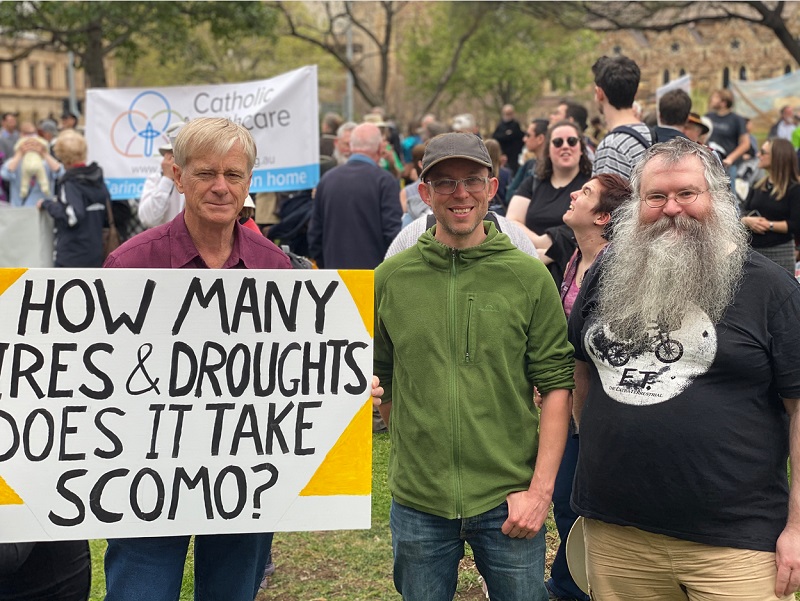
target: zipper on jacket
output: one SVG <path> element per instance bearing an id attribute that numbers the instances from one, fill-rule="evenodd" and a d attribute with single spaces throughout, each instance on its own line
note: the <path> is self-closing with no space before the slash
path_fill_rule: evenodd
<path id="1" fill-rule="evenodd" d="M 458 253 L 457 249 L 451 249 L 451 274 L 449 290 L 450 323 L 451 333 L 451 355 L 454 366 L 451 370 L 450 393 L 452 397 L 451 408 L 451 421 L 453 437 L 452 442 L 453 478 L 453 487 L 455 507 L 455 512 L 459 520 L 462 513 L 460 458 L 460 436 L 458 422 L 458 413 L 459 409 L 458 402 L 458 353 L 457 342 L 458 338 L 457 307 L 457 267 Z"/>
<path id="2" fill-rule="evenodd" d="M 474 296 L 470 295 L 468 298 L 467 317 L 466 338 L 465 359 L 468 364 L 471 360 L 470 353 L 470 335 L 471 319 L 474 301 Z"/>

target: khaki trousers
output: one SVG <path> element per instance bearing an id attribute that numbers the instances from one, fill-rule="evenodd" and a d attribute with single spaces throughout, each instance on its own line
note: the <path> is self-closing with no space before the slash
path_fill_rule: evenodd
<path id="1" fill-rule="evenodd" d="M 708 601 L 716 600 L 735 601 L 762 601 L 791 600 L 794 596 L 776 597 L 774 590 L 777 571 L 774 553 L 706 545 L 651 533 L 635 528 L 609 524 L 601 521 L 587 519 L 584 524 L 587 570 L 592 599 L 599 601 Z"/>

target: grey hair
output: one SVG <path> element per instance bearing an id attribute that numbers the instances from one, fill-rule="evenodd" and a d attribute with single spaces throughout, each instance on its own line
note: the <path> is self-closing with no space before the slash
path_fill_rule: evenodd
<path id="1" fill-rule="evenodd" d="M 246 156 L 248 173 L 252 172 L 255 162 L 256 152 L 255 142 L 247 129 L 225 118 L 198 118 L 190 121 L 180 129 L 174 143 L 174 153 L 175 163 L 183 169 L 195 154 L 212 153 L 222 155 L 226 154 L 236 143 L 240 143 Z"/>
<path id="2" fill-rule="evenodd" d="M 337 130 L 337 138 L 342 138 L 345 132 L 353 130 L 359 124 L 349 121 L 342 124 Z"/>
<path id="3" fill-rule="evenodd" d="M 695 156 L 699 158 L 703 166 L 705 180 L 709 187 L 709 193 L 715 203 L 727 203 L 735 207 L 736 201 L 730 187 L 730 180 L 717 156 L 709 149 L 686 138 L 679 136 L 667 142 L 655 144 L 648 149 L 644 156 L 631 172 L 630 183 L 632 190 L 632 200 L 637 205 L 641 201 L 640 188 L 643 171 L 647 163 L 656 158 L 660 158 L 668 165 L 675 165 L 682 161 L 689 156 Z"/>

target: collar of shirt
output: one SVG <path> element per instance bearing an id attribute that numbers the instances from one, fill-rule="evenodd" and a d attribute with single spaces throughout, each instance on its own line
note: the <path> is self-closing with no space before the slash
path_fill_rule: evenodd
<path id="1" fill-rule="evenodd" d="M 371 164 L 377 166 L 377 163 L 367 156 L 359 153 L 353 153 L 348 160 L 348 162 L 363 162 Z"/>
<path id="2" fill-rule="evenodd" d="M 185 212 L 181 211 L 180 219 L 174 220 L 170 233 L 171 263 L 171 268 L 208 268 L 196 247 L 186 226 L 184 218 Z M 247 263 L 240 253 L 240 230 L 243 226 L 236 221 L 234 225 L 234 232 L 233 247 L 230 255 L 222 267 L 223 269 L 236 268 L 248 268 Z"/>

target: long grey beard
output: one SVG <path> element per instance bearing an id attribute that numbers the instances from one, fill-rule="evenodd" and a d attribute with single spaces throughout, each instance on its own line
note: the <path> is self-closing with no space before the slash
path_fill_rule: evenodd
<path id="1" fill-rule="evenodd" d="M 671 331 L 679 329 L 689 302 L 701 308 L 715 324 L 719 322 L 740 284 L 747 247 L 745 234 L 732 207 L 722 206 L 712 207 L 708 217 L 701 222 L 681 214 L 674 218 L 665 216 L 656 223 L 640 224 L 638 203 L 627 203 L 620 211 L 620 219 L 615 226 L 613 246 L 604 267 L 599 296 L 599 317 L 617 338 L 638 345 L 646 344 L 654 322 Z"/>

